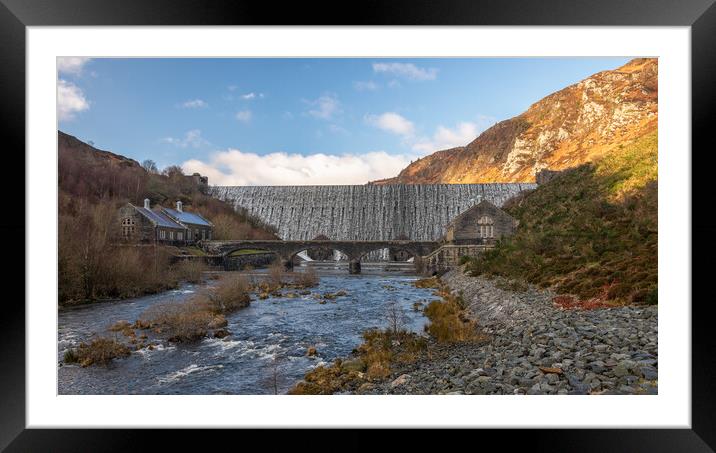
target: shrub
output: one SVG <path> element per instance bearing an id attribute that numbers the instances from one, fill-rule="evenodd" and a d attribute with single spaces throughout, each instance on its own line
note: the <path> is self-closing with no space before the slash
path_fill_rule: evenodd
<path id="1" fill-rule="evenodd" d="M 63 359 L 65 363 L 75 363 L 79 362 L 79 358 L 77 356 L 76 352 L 72 349 L 67 349 L 64 354 L 64 355 Z"/>
<path id="2" fill-rule="evenodd" d="M 455 300 L 445 300 L 441 301 L 432 301 L 424 310 L 425 316 L 431 321 L 426 327 L 427 332 L 439 342 L 453 343 L 478 340 L 480 337 L 477 332 L 475 322 L 467 318 L 460 307 Z"/>
<path id="3" fill-rule="evenodd" d="M 251 300 L 250 296 L 251 284 L 246 275 L 236 274 L 235 275 L 227 276 L 222 279 L 214 289 L 209 292 L 209 300 L 213 303 L 212 310 L 217 313 L 228 313 L 249 305 Z"/>
<path id="4" fill-rule="evenodd" d="M 286 282 L 286 275 L 287 273 L 285 268 L 281 261 L 277 259 L 273 262 L 269 268 L 269 275 L 268 279 L 269 289 L 273 291 L 280 288 L 284 286 Z"/>
<path id="5" fill-rule="evenodd" d="M 369 329 L 363 333 L 364 342 L 355 350 L 356 358 L 345 360 L 338 359 L 329 367 L 319 366 L 305 375 L 304 380 L 296 384 L 288 393 L 293 394 L 331 394 L 341 390 L 353 388 L 366 381 L 382 380 L 389 376 L 394 363 L 410 363 L 415 361 L 427 347 L 426 340 L 413 333 L 402 330 L 395 332 L 389 330 Z"/>
<path id="6" fill-rule="evenodd" d="M 309 266 L 305 271 L 296 273 L 293 281 L 295 286 L 299 288 L 308 288 L 318 286 L 320 280 L 314 269 Z"/>
<path id="7" fill-rule="evenodd" d="M 135 334 L 132 326 L 127 320 L 121 320 L 110 326 L 109 330 L 113 332 L 120 332 L 126 336 L 134 336 Z"/>
<path id="8" fill-rule="evenodd" d="M 200 283 L 202 280 L 203 273 L 209 269 L 203 259 L 191 259 L 184 259 L 175 265 L 175 271 L 179 279 L 192 283 Z"/>
<path id="9" fill-rule="evenodd" d="M 93 340 L 89 343 L 81 343 L 76 349 L 66 351 L 64 357 L 66 363 L 78 363 L 84 367 L 94 364 L 106 364 L 115 358 L 125 357 L 130 355 L 130 349 L 126 346 L 112 339 L 100 337 Z"/>
<path id="10" fill-rule="evenodd" d="M 165 333 L 170 341 L 177 342 L 193 342 L 206 337 L 212 328 L 222 327 L 221 317 L 213 312 L 214 303 L 204 295 L 199 295 L 185 302 L 156 304 L 142 314 L 138 323 L 151 326 L 158 333 Z"/>

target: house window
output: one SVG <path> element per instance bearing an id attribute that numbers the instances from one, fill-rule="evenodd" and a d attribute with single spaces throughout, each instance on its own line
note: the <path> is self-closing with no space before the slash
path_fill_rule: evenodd
<path id="1" fill-rule="evenodd" d="M 205 240 L 206 238 L 206 230 L 202 229 L 201 232 L 202 230 L 202 240 Z"/>
<path id="2" fill-rule="evenodd" d="M 183 240 L 183 232 L 178 232 L 177 235 L 177 239 L 179 240 Z"/>
<path id="3" fill-rule="evenodd" d="M 174 231 L 171 231 L 170 234 L 170 240 L 174 240 Z"/>
<path id="4" fill-rule="evenodd" d="M 164 230 L 160 230 L 159 232 L 159 236 L 161 240 L 167 239 L 166 238 L 166 231 Z"/>
<path id="5" fill-rule="evenodd" d="M 492 218 L 488 216 L 482 216 L 478 221 L 478 234 L 480 238 L 494 238 L 494 223 Z"/>
<path id="6" fill-rule="evenodd" d="M 135 229 L 135 222 L 134 218 L 130 217 L 122 219 L 122 231 L 123 237 L 127 238 L 131 237 L 134 233 Z"/>
<path id="7" fill-rule="evenodd" d="M 211 240 L 211 231 L 210 229 L 207 233 L 207 239 L 210 240 Z"/>

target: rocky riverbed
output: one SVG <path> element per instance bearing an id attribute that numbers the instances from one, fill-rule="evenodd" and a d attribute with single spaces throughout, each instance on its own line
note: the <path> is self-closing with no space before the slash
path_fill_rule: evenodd
<path id="1" fill-rule="evenodd" d="M 480 343 L 431 344 L 428 353 L 416 362 L 397 366 L 387 381 L 364 388 L 360 393 L 383 394 L 656 394 L 658 390 L 657 306 L 632 306 L 591 310 L 560 309 L 552 303 L 554 293 L 530 286 L 524 291 L 507 289 L 497 280 L 465 276 L 459 268 L 444 275 L 441 280 L 469 303 L 468 313 L 476 319 L 486 339 Z"/>

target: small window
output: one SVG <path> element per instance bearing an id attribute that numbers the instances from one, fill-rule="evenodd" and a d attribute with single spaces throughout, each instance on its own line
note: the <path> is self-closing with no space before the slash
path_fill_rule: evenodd
<path id="1" fill-rule="evenodd" d="M 170 240 L 174 240 L 174 231 L 171 231 L 170 234 Z"/>
<path id="2" fill-rule="evenodd" d="M 160 239 L 162 239 L 162 240 L 166 239 L 166 231 L 164 230 L 160 230 L 159 235 Z"/>
<path id="3" fill-rule="evenodd" d="M 178 232 L 177 235 L 177 239 L 179 240 L 183 240 L 183 232 Z"/>
<path id="4" fill-rule="evenodd" d="M 482 216 L 478 221 L 478 234 L 480 238 L 494 238 L 494 223 L 492 218 L 488 216 Z"/>
<path id="5" fill-rule="evenodd" d="M 206 230 L 203 229 L 201 230 L 202 234 L 202 240 L 205 240 L 206 238 Z"/>
<path id="6" fill-rule="evenodd" d="M 127 238 L 131 237 L 134 233 L 135 229 L 134 224 L 135 226 L 135 220 L 131 217 L 127 217 L 122 220 L 122 231 L 123 237 Z"/>

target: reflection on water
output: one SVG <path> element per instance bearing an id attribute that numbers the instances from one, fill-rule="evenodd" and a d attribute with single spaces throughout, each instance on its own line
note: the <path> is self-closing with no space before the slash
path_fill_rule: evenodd
<path id="1" fill-rule="evenodd" d="M 152 351 L 146 349 L 135 352 L 128 358 L 116 360 L 107 366 L 80 367 L 75 365 L 63 365 L 58 368 L 59 394 L 273 394 L 275 383 L 279 393 L 284 393 L 311 368 L 349 354 L 361 341 L 361 333 L 369 327 L 386 327 L 386 309 L 394 301 L 404 310 L 408 329 L 421 332 L 426 319 L 412 308 L 414 302 L 433 300 L 432 290 L 415 288 L 413 282 L 417 277 L 401 273 L 408 268 L 392 266 L 393 271 L 364 265 L 362 275 L 348 275 L 344 265 L 322 267 L 316 263 L 321 279 L 320 285 L 312 290 L 312 294 L 296 298 L 274 297 L 264 300 L 254 300 L 249 307 L 227 316 L 231 335 L 223 339 L 208 338 L 191 345 L 162 342 Z M 107 327 L 120 320 L 133 321 L 152 304 L 188 298 L 201 288 L 189 284 L 175 291 L 117 302 L 102 303 L 59 311 L 58 362 L 62 359 L 65 349 L 91 337 L 93 333 L 108 334 Z M 336 292 L 343 289 L 347 295 L 320 305 L 313 293 Z M 315 356 L 307 357 L 305 352 L 310 345 L 318 349 Z"/>

